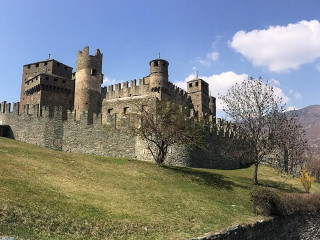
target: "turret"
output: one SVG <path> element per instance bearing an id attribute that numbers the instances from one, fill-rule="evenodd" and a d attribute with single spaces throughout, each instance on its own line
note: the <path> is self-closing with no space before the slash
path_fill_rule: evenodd
<path id="1" fill-rule="evenodd" d="M 150 87 L 151 91 L 155 91 L 159 92 L 159 91 L 167 86 L 168 82 L 168 70 L 169 62 L 163 59 L 157 58 L 159 59 L 157 59 L 150 61 L 149 66 L 150 64 Z"/>
<path id="2" fill-rule="evenodd" d="M 74 109 L 76 110 L 76 120 L 79 120 L 82 112 L 87 111 L 89 112 L 89 118 L 92 118 L 93 114 L 97 114 L 100 113 L 101 105 L 101 85 L 103 81 L 102 66 L 102 59 L 103 55 L 101 54 L 99 49 L 96 49 L 95 56 L 89 55 L 89 48 L 87 45 L 82 52 L 78 51 L 75 81 Z"/>
<path id="3" fill-rule="evenodd" d="M 187 83 L 187 91 L 189 96 L 190 96 L 195 110 L 198 111 L 199 116 L 202 117 L 205 115 L 209 115 L 210 114 L 209 103 L 209 87 L 208 83 L 201 79 L 197 76 L 196 78 L 188 82 Z"/>

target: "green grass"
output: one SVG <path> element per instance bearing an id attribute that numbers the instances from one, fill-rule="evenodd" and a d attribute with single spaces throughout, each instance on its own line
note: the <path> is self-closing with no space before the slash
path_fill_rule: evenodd
<path id="1" fill-rule="evenodd" d="M 249 193 L 252 187 L 252 168 L 241 169 L 232 171 L 199 169 L 176 167 L 166 167 L 160 168 L 152 163 L 123 159 L 110 158 L 99 156 L 66 153 L 43 148 L 4 138 L 0 138 L 0 235 L 18 236 L 24 239 L 180 239 L 202 235 L 206 233 L 215 231 L 233 224 L 254 221 L 261 217 L 254 215 L 250 206 Z M 301 192 L 302 188 L 298 179 L 289 176 L 281 177 L 275 170 L 261 165 L 259 169 L 259 177 L 261 185 L 272 187 L 284 192 Z M 312 192 L 320 192 L 320 184 L 313 184 Z"/>

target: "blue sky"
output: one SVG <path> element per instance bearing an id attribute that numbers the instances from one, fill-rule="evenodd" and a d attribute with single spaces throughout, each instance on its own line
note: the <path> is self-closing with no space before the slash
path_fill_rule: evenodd
<path id="1" fill-rule="evenodd" d="M 193 78 L 196 70 L 199 71 L 199 76 L 209 82 L 212 94 L 216 96 L 218 92 L 223 93 L 235 82 L 240 82 L 249 76 L 257 77 L 261 76 L 275 86 L 278 94 L 283 97 L 289 107 L 301 108 L 313 104 L 320 104 L 320 0 L 304 0 L 306 1 L 286 0 L 267 1 L 251 0 L 158 0 L 71 1 L 51 0 L 43 1 L 33 0 L 0 0 L 0 101 L 14 102 L 19 101 L 20 87 L 22 75 L 22 65 L 47 59 L 50 52 L 53 58 L 75 68 L 77 51 L 89 45 L 91 53 L 98 47 L 104 55 L 103 70 L 105 77 L 105 85 L 137 79 L 149 74 L 149 61 L 157 57 L 160 51 L 162 58 L 169 60 L 169 80 L 183 87 L 185 81 Z"/>

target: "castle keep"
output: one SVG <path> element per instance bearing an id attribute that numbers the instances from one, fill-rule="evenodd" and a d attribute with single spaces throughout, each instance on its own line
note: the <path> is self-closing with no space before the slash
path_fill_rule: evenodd
<path id="1" fill-rule="evenodd" d="M 103 82 L 102 63 L 103 56 L 99 49 L 95 50 L 95 55 L 90 55 L 88 46 L 82 51 L 78 51 L 75 73 L 72 68 L 53 59 L 49 59 L 23 66 L 20 102 L 14 104 L 11 110 L 11 104 L 4 102 L 0 104 L 0 134 L 22 141 L 42 146 L 64 151 L 87 153 L 146 160 L 152 159 L 143 141 L 137 137 L 132 137 L 127 133 L 130 116 L 137 105 L 147 109 L 153 107 L 157 100 L 171 100 L 179 102 L 190 110 L 191 115 L 200 118 L 206 118 L 215 123 L 216 119 L 216 105 L 215 98 L 209 95 L 209 84 L 197 77 L 187 83 L 187 91 L 182 90 L 169 81 L 169 62 L 160 58 L 150 61 L 150 74 L 137 80 L 106 87 L 100 87 Z M 169 152 L 167 161 L 178 165 L 204 167 L 233 168 L 238 167 L 240 162 L 228 157 L 227 150 L 224 146 L 229 137 L 234 135 L 235 131 L 228 122 L 223 122 L 219 119 L 210 134 L 210 150 L 206 152 L 181 145 L 172 147 Z"/>

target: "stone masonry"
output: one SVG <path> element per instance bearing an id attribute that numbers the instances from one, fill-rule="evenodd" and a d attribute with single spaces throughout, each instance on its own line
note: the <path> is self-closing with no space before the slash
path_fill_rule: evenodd
<path id="1" fill-rule="evenodd" d="M 130 134 L 129 127 L 135 121 L 132 116 L 138 106 L 146 109 L 153 108 L 158 100 L 172 100 L 180 103 L 189 109 L 192 116 L 200 118 L 206 118 L 213 122 L 213 128 L 207 133 L 210 144 L 210 150 L 191 149 L 182 145 L 172 147 L 169 151 L 167 161 L 175 165 L 216 168 L 236 168 L 243 164 L 242 160 L 228 156 L 230 141 L 234 136 L 236 131 L 228 122 L 216 121 L 216 107 L 215 98 L 210 96 L 208 83 L 197 77 L 187 83 L 187 91 L 182 90 L 169 81 L 168 61 L 159 58 L 150 61 L 150 75 L 132 81 L 101 88 L 103 78 L 102 67 L 102 53 L 97 49 L 94 56 L 89 54 L 89 47 L 85 47 L 83 51 L 78 51 L 77 65 L 76 72 L 72 73 L 72 68 L 53 59 L 49 59 L 23 66 L 23 72 L 20 103 L 13 103 L 13 110 L 10 103 L 4 102 L 0 104 L 0 127 L 11 130 L 1 131 L 10 137 L 18 140 L 54 149 L 71 152 L 77 152 L 145 160 L 152 160 L 144 142 Z"/>

